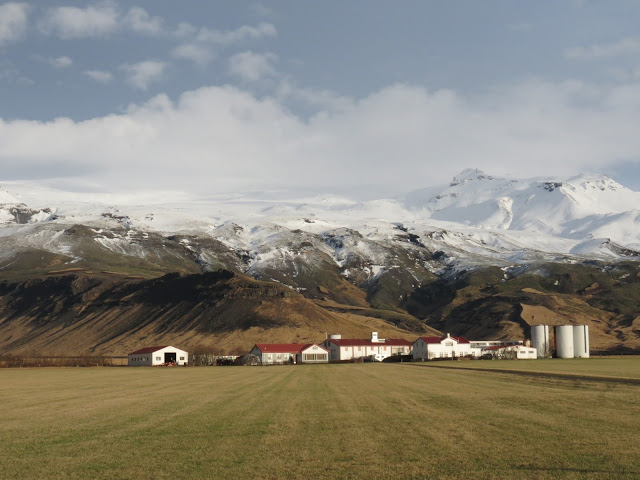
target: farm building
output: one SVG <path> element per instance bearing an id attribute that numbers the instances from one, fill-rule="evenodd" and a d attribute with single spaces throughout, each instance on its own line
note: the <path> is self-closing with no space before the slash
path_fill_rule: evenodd
<path id="1" fill-rule="evenodd" d="M 453 337 L 448 334 L 446 336 L 440 337 L 419 337 L 413 344 L 413 356 L 414 360 L 429 360 L 441 358 L 472 357 L 471 356 L 480 356 L 480 349 L 472 348 L 470 343 L 465 337 Z"/>
<path id="2" fill-rule="evenodd" d="M 188 352 L 171 346 L 153 346 L 143 348 L 135 351 L 128 354 L 128 366 L 155 366 L 175 364 L 176 365 L 184 365 L 188 364 Z"/>
<path id="3" fill-rule="evenodd" d="M 257 357 L 262 365 L 285 364 L 316 363 L 328 363 L 328 351 L 320 345 L 314 344 L 255 344 L 249 354 Z"/>
<path id="4" fill-rule="evenodd" d="M 525 345 L 512 345 L 510 346 L 492 346 L 482 349 L 482 355 L 490 355 L 495 358 L 508 359 L 537 359 L 537 349 L 533 347 Z"/>
<path id="5" fill-rule="evenodd" d="M 329 359 L 332 361 L 351 361 L 361 359 L 381 361 L 385 358 L 395 355 L 406 355 L 410 354 L 412 345 L 410 341 L 403 339 L 382 339 L 378 338 L 377 332 L 372 332 L 371 339 L 342 339 L 340 335 L 330 335 L 328 339 L 324 341 L 322 345 L 329 351 Z"/>

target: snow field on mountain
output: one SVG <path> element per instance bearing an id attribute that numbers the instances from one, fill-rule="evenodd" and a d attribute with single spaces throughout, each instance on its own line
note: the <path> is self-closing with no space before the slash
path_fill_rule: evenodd
<path id="1" fill-rule="evenodd" d="M 75 195 L 73 201 L 63 199 L 62 193 L 44 189 L 22 192 L 17 196 L 0 189 L 0 237 L 5 245 L 28 246 L 79 258 L 73 236 L 61 234 L 72 225 L 85 225 L 93 228 L 93 242 L 112 252 L 144 258 L 149 252 L 145 235 L 155 233 L 165 236 L 179 234 L 216 240 L 246 258 L 246 271 L 295 263 L 301 255 L 307 261 L 319 261 L 308 254 L 309 248 L 330 258 L 342 269 L 358 268 L 372 277 L 395 265 L 393 248 L 413 249 L 425 247 L 431 252 L 444 251 L 449 263 L 489 263 L 502 264 L 543 260 L 572 261 L 573 257 L 612 259 L 627 258 L 640 248 L 640 193 L 629 190 L 606 176 L 583 175 L 564 180 L 550 179 L 523 180 L 496 178 L 477 170 L 465 170 L 446 187 L 424 189 L 401 197 L 360 202 L 338 195 L 305 196 L 298 194 L 287 199 L 286 193 L 237 195 L 170 203 L 157 201 L 146 204 L 105 204 L 93 197 Z M 206 262 L 214 254 L 197 250 L 186 241 L 181 246 Z M 43 194 L 59 200 L 48 202 Z"/>

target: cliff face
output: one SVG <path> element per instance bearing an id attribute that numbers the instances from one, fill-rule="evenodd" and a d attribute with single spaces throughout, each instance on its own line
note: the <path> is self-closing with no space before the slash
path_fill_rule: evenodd
<path id="1" fill-rule="evenodd" d="M 60 274 L 12 283 L 5 280 L 0 286 L 0 353 L 63 355 L 90 354 L 123 355 L 142 345 L 163 344 L 178 344 L 185 348 L 206 347 L 220 353 L 245 353 L 253 344 L 261 341 L 280 342 L 320 342 L 328 331 L 356 335 L 368 335 L 373 328 L 397 336 L 416 336 L 376 319 L 367 319 L 328 311 L 289 288 L 278 284 L 258 281 L 228 271 L 221 271 L 187 275 L 170 274 L 151 280 L 136 279 L 114 274 L 79 272 Z"/>

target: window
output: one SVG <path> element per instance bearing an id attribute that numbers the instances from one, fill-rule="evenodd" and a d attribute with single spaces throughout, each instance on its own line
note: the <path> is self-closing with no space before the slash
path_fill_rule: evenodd
<path id="1" fill-rule="evenodd" d="M 161 359 L 161 357 L 157 356 L 156 359 L 158 361 L 162 360 Z"/>
<path id="2" fill-rule="evenodd" d="M 181 355 L 180 360 L 184 360 L 185 358 L 186 357 L 182 356 Z"/>

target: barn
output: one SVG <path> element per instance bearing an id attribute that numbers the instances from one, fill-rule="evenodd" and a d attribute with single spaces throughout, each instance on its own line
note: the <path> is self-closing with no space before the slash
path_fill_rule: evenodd
<path id="1" fill-rule="evenodd" d="M 137 350 L 128 354 L 128 366 L 149 366 L 172 365 L 188 365 L 188 352 L 171 346 L 152 346 Z"/>

